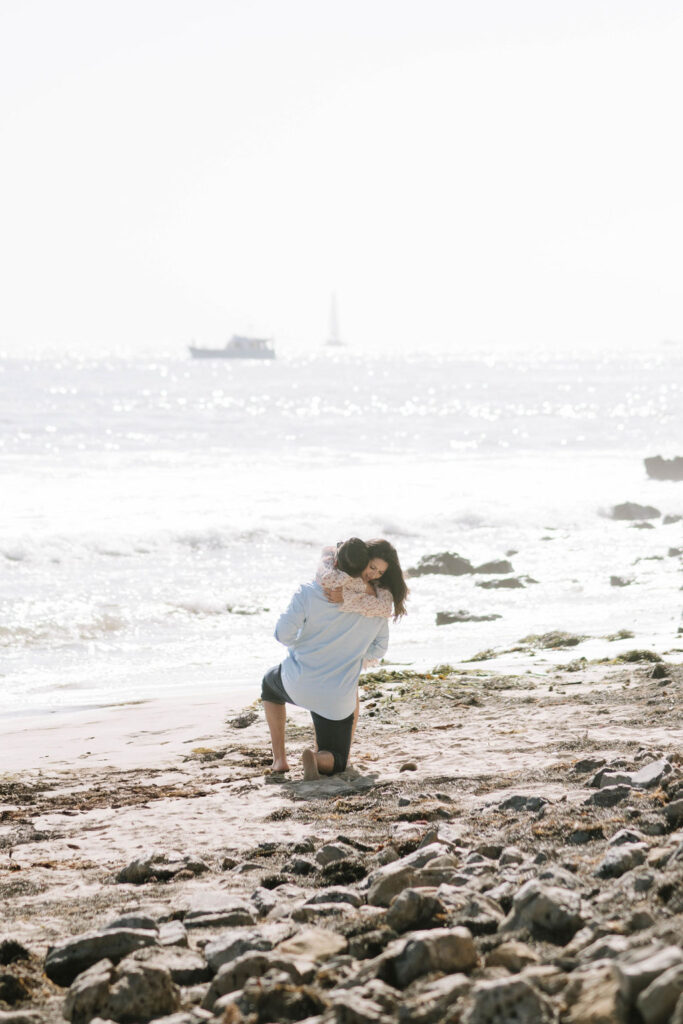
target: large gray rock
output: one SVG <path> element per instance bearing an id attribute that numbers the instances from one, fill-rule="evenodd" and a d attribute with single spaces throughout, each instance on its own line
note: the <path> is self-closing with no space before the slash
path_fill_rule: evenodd
<path id="1" fill-rule="evenodd" d="M 665 758 L 651 762 L 632 774 L 632 785 L 642 788 L 650 788 L 659 785 L 664 777 L 672 771 L 671 765 Z"/>
<path id="2" fill-rule="evenodd" d="M 641 505 L 633 502 L 625 502 L 612 507 L 610 517 L 616 520 L 639 521 L 657 518 L 661 517 L 661 512 L 654 507 Z"/>
<path id="3" fill-rule="evenodd" d="M 517 1024 L 554 1024 L 557 1020 L 557 1013 L 550 1000 L 540 993 L 527 981 L 522 978 L 506 978 L 479 982 L 473 988 L 470 995 L 471 1003 L 461 1017 L 463 1024 L 486 1024 L 513 1021 Z"/>
<path id="4" fill-rule="evenodd" d="M 630 785 L 622 784 L 620 785 L 610 785 L 604 788 L 599 789 L 584 801 L 587 806 L 610 807 L 615 806 L 632 794 L 632 788 Z"/>
<path id="5" fill-rule="evenodd" d="M 330 843 L 324 845 L 315 855 L 316 862 L 321 866 L 325 866 L 336 861 L 347 859 L 356 855 L 356 850 L 352 847 L 344 843 Z"/>
<path id="6" fill-rule="evenodd" d="M 469 560 L 451 552 L 444 552 L 422 557 L 416 566 L 408 570 L 406 575 L 413 577 L 428 574 L 441 574 L 457 576 L 474 573 L 474 568 Z"/>
<path id="7" fill-rule="evenodd" d="M 392 1024 L 394 1018 L 376 1001 L 366 996 L 359 990 L 348 990 L 332 993 L 329 997 L 333 1007 L 331 1020 L 336 1024 Z"/>
<path id="8" fill-rule="evenodd" d="M 202 955 L 198 952 L 192 949 L 171 946 L 165 948 L 147 947 L 137 951 L 129 956 L 126 960 L 126 964 L 133 963 L 141 963 L 160 968 L 169 972 L 172 979 L 177 985 L 190 986 L 211 980 L 213 972 Z"/>
<path id="9" fill-rule="evenodd" d="M 616 878 L 644 862 L 648 851 L 648 846 L 644 843 L 637 843 L 611 847 L 595 871 L 596 877 L 605 878 Z"/>
<path id="10" fill-rule="evenodd" d="M 683 991 L 683 964 L 679 964 L 669 968 L 657 977 L 637 998 L 636 1004 L 645 1024 L 667 1024 Z"/>
<path id="11" fill-rule="evenodd" d="M 541 796 L 535 795 L 514 794 L 500 801 L 499 806 L 501 810 L 528 811 L 537 812 L 548 803 L 547 799 Z"/>
<path id="12" fill-rule="evenodd" d="M 386 922 L 397 933 L 426 928 L 435 923 L 440 915 L 442 923 L 446 912 L 445 904 L 437 896 L 437 891 L 435 887 L 429 888 L 409 888 L 404 890 L 394 898 L 386 915 Z"/>
<path id="13" fill-rule="evenodd" d="M 274 951 L 260 952 L 252 950 L 223 965 L 214 978 L 202 1002 L 202 1007 L 211 1011 L 220 997 L 242 989 L 249 979 L 263 977 L 268 971 L 285 972 L 290 983 L 300 985 L 314 977 L 315 969 L 312 960 L 305 960 L 281 955 Z"/>
<path id="14" fill-rule="evenodd" d="M 518 973 L 526 967 L 541 962 L 538 954 L 525 943 L 512 940 L 503 943 L 492 950 L 486 957 L 486 966 L 503 966 L 512 973 Z"/>
<path id="15" fill-rule="evenodd" d="M 370 874 L 363 882 L 361 888 L 368 889 L 367 901 L 370 905 L 388 907 L 394 897 L 405 889 L 416 884 L 427 885 L 434 883 L 424 877 L 418 884 L 418 871 L 437 858 L 452 854 L 452 847 L 440 842 L 432 842 L 408 855 L 383 866 Z"/>
<path id="16" fill-rule="evenodd" d="M 364 901 L 357 891 L 347 887 L 337 886 L 332 886 L 316 893 L 307 900 L 305 904 L 312 905 L 327 903 L 341 903 L 348 904 L 356 909 L 362 906 Z"/>
<path id="17" fill-rule="evenodd" d="M 630 960 L 625 957 L 620 959 L 615 965 L 621 990 L 627 1000 L 631 1002 L 660 975 L 671 968 L 683 963 L 683 952 L 678 946 L 669 946 L 653 951 L 646 949 L 634 951 L 643 955 Z"/>
<path id="18" fill-rule="evenodd" d="M 458 973 L 448 975 L 423 985 L 411 995 L 409 999 L 399 1005 L 398 1015 L 400 1024 L 440 1024 L 454 1004 L 471 988 L 472 983 L 465 974 Z"/>
<path id="19" fill-rule="evenodd" d="M 321 962 L 346 951 L 348 944 L 347 940 L 342 936 L 323 928 L 304 928 L 292 937 L 280 942 L 275 949 L 280 955 L 290 957 L 296 960 L 301 959 Z"/>
<path id="20" fill-rule="evenodd" d="M 536 879 L 532 879 L 525 883 L 514 896 L 512 910 L 501 926 L 501 931 L 513 931 L 525 929 L 539 938 L 548 940 L 560 945 L 565 945 L 586 922 L 580 897 L 576 892 L 556 886 L 548 885 Z"/>
<path id="21" fill-rule="evenodd" d="M 64 1016 L 74 1024 L 86 1024 L 96 1017 L 128 1024 L 135 1024 L 173 1013 L 180 1008 L 180 993 L 167 970 L 150 964 L 139 963 L 126 959 L 116 967 L 108 959 L 94 965 L 75 979 L 68 992 L 63 1009 Z"/>
<path id="22" fill-rule="evenodd" d="M 139 858 L 135 859 L 119 871 L 115 881 L 120 883 L 143 884 L 154 878 L 160 881 L 170 880 L 181 871 L 188 871 L 195 875 L 199 875 L 209 870 L 209 866 L 202 860 L 175 852 L 151 851 Z"/>
<path id="23" fill-rule="evenodd" d="M 610 965 L 597 965 L 588 970 L 574 974 L 563 994 L 563 1001 L 570 1007 L 566 1018 L 567 1024 L 626 1024 L 630 1021 L 628 1004 L 620 989 L 614 967 Z"/>
<path id="24" fill-rule="evenodd" d="M 156 944 L 157 940 L 157 931 L 123 928 L 111 928 L 86 933 L 67 940 L 49 949 L 45 963 L 45 972 L 50 980 L 64 987 L 70 985 L 79 974 L 105 958 L 116 963 L 139 948 Z"/>
<path id="25" fill-rule="evenodd" d="M 208 943 L 204 949 L 204 954 L 211 969 L 215 972 L 223 965 L 250 951 L 263 952 L 271 950 L 276 943 L 282 941 L 291 934 L 291 926 L 284 924 L 262 926 L 257 929 L 231 929 L 221 934 L 214 940 Z"/>
<path id="26" fill-rule="evenodd" d="M 391 943 L 382 957 L 378 976 L 396 987 L 403 989 L 417 978 L 436 970 L 448 974 L 468 971 L 476 965 L 478 957 L 471 933 L 463 927 L 451 928 L 439 928 L 414 932 Z"/>

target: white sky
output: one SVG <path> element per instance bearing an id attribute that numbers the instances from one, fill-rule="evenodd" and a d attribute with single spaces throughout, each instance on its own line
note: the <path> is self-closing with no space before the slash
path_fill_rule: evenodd
<path id="1" fill-rule="evenodd" d="M 157 0 L 0 0 L 0 350 L 17 355 L 39 350 L 182 352 L 189 338 L 220 345 L 234 330 L 271 333 L 282 350 L 317 349 L 326 335 L 331 291 L 337 291 L 342 335 L 353 347 L 470 350 L 480 347 L 649 345 L 683 338 L 683 130 L 683 5 L 674 0 Z"/>

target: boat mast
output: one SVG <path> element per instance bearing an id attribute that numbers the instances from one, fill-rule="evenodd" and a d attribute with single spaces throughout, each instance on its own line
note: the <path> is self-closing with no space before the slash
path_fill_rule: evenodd
<path id="1" fill-rule="evenodd" d="M 334 346 L 338 346 L 342 344 L 339 335 L 339 330 L 336 293 L 333 292 L 331 297 L 329 334 L 327 344 Z"/>

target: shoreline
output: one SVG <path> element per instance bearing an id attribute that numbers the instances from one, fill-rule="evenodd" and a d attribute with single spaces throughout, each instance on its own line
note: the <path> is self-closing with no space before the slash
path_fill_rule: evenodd
<path id="1" fill-rule="evenodd" d="M 583 979 L 581 950 L 598 941 L 615 941 L 614 958 L 630 944 L 683 944 L 683 902 L 672 897 L 683 881 L 677 850 L 683 847 L 683 783 L 683 665 L 644 659 L 628 663 L 589 664 L 574 671 L 532 658 L 530 672 L 488 662 L 439 667 L 428 674 L 389 666 L 362 677 L 361 715 L 349 769 L 341 775 L 305 783 L 299 757 L 313 735 L 307 711 L 288 707 L 287 745 L 292 771 L 284 777 L 270 774 L 270 741 L 261 709 L 207 700 L 183 707 L 154 702 L 74 715 L 63 730 L 51 726 L 0 733 L 0 884 L 4 938 L 20 945 L 26 955 L 2 969 L 20 983 L 14 1002 L 0 995 L 0 1010 L 36 1011 L 35 1024 L 59 1024 L 67 988 L 44 975 L 47 949 L 88 932 L 98 934 L 122 914 L 150 922 L 144 929 L 178 933 L 169 950 L 155 941 L 149 955 L 174 985 L 176 1007 L 187 1013 L 187 1024 L 200 1024 L 192 1008 L 212 997 L 205 954 L 219 942 L 262 941 L 314 927 L 350 949 L 359 978 L 413 927 L 468 929 L 476 951 L 459 982 L 463 996 L 476 998 L 481 984 L 524 982 L 541 1001 L 561 998 Z M 531 879 L 582 904 L 574 947 L 566 935 L 549 937 L 515 924 L 514 899 Z M 438 909 L 423 925 L 397 924 L 397 912 L 370 896 L 374 879 L 424 848 L 433 850 L 433 867 L 407 871 L 392 896 Z M 524 947 L 523 965 L 509 957 L 505 970 L 486 961 L 509 938 Z M 642 789 L 625 782 L 650 765 L 665 764 L 657 785 Z M 546 991 L 524 965 L 553 974 L 557 987 Z M 406 1007 L 417 994 L 401 986 L 390 997 Z M 140 952 L 123 959 L 117 970 L 139 970 Z M 633 860 L 613 872 L 601 863 L 628 854 Z M 607 769 L 623 781 L 603 785 L 594 780 Z M 41 766 L 21 769 L 42 743 Z M 332 997 L 328 982 L 319 981 L 320 1006 Z M 191 960 L 199 973 L 191 984 L 183 972 Z"/>

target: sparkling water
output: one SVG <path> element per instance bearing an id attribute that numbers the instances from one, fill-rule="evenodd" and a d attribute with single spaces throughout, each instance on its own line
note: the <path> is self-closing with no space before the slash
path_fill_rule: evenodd
<path id="1" fill-rule="evenodd" d="M 351 536 L 385 537 L 397 546 L 404 568 L 435 552 L 453 550 L 477 564 L 508 556 L 517 575 L 537 580 L 518 590 L 482 590 L 482 575 L 415 577 L 405 620 L 391 627 L 390 661 L 422 667 L 469 658 L 479 650 L 513 643 L 528 634 L 563 628 L 597 636 L 625 627 L 670 647 L 680 624 L 681 559 L 668 552 L 683 545 L 682 522 L 639 529 L 601 514 L 623 500 L 651 504 L 670 516 L 683 513 L 683 484 L 649 480 L 642 465 L 644 456 L 683 454 L 683 356 L 678 348 L 652 355 L 378 358 L 343 351 L 264 362 L 227 360 L 50 358 L 0 361 L 0 665 L 5 715 L 184 694 L 257 694 L 260 677 L 284 653 L 272 636 L 276 618 L 299 583 L 313 576 L 321 546 Z M 501 615 L 497 621 L 435 626 L 438 610 Z M 628 588 L 609 585 L 613 574 L 634 580 Z"/>

